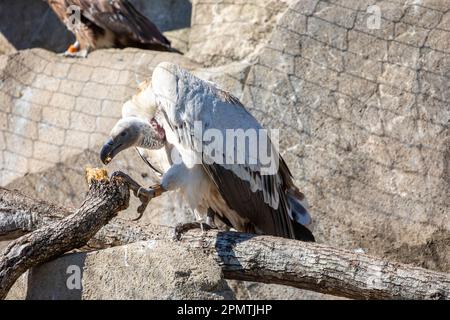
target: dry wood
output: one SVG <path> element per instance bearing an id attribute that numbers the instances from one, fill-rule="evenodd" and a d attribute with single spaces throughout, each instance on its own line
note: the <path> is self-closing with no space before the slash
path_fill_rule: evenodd
<path id="1" fill-rule="evenodd" d="M 270 283 L 276 283 L 344 297 L 359 299 L 450 299 L 450 275 L 398 263 L 392 263 L 373 257 L 323 245 L 267 236 L 256 236 L 242 233 L 210 231 L 203 234 L 197 230 L 190 231 L 178 242 L 172 240 L 173 228 L 150 225 L 141 227 L 135 223 L 115 218 L 98 232 L 91 241 L 100 247 L 125 244 L 143 240 L 164 241 L 175 246 L 182 246 L 189 250 L 201 250 L 213 255 L 222 268 L 225 278 Z M 84 244 L 87 240 L 87 236 L 80 241 L 72 234 L 75 229 L 78 233 L 92 236 L 107 219 L 94 224 L 90 219 L 99 219 L 98 215 L 87 216 L 86 211 L 90 212 L 99 206 L 98 212 L 110 218 L 125 204 L 121 202 L 112 207 L 105 204 L 125 193 L 119 192 L 120 185 L 109 186 L 108 191 L 99 187 L 103 192 L 90 192 L 82 207 L 73 215 L 61 220 L 68 210 L 62 213 L 61 208 L 27 198 L 24 202 L 22 197 L 11 191 L 1 190 L 0 208 L 8 208 L 0 222 L 0 234 L 4 234 L 9 220 L 4 217 L 9 214 L 19 216 L 14 210 L 14 201 L 20 202 L 20 216 L 23 222 L 19 223 L 15 231 L 27 232 L 53 221 L 57 221 L 28 235 L 30 240 L 46 233 L 42 230 L 61 230 L 59 237 L 45 240 L 46 248 L 37 247 L 36 253 L 26 255 L 30 261 L 21 260 L 25 266 L 20 269 L 21 273 L 31 266 L 63 253 L 63 250 L 54 251 L 53 247 L 62 248 L 59 244 L 64 242 L 66 251 Z M 0 282 L 4 290 L 4 261 L 0 262 Z M 78 224 L 73 224 L 74 220 L 81 222 L 76 216 L 84 214 L 83 228 Z M 114 208 L 115 212 L 109 215 L 106 211 Z M 10 256 L 3 254 L 1 261 Z M 33 252 L 35 246 L 27 246 Z M 41 207 L 43 219 L 38 218 L 41 214 Z M 18 250 L 18 257 L 23 254 Z M 29 216 L 37 217 L 32 220 Z M 29 224 L 23 223 L 31 220 Z"/>

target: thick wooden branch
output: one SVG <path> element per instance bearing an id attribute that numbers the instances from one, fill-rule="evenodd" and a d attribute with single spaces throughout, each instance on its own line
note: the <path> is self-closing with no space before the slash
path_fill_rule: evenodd
<path id="1" fill-rule="evenodd" d="M 0 187 L 0 241 L 5 241 L 15 239 L 22 235 L 30 232 L 53 221 L 59 220 L 72 213 L 72 212 L 64 208 L 42 201 L 36 200 L 24 195 L 17 191 L 12 191 Z"/>
<path id="2" fill-rule="evenodd" d="M 177 246 L 182 246 L 189 250 L 201 250 L 212 255 L 222 267 L 225 278 L 270 283 L 282 284 L 324 293 L 356 299 L 450 299 L 450 275 L 402 264 L 387 262 L 381 259 L 323 245 L 267 236 L 256 236 L 242 233 L 210 231 L 204 234 L 197 230 L 190 231 L 182 237 L 181 241 L 173 241 L 173 229 L 154 225 L 140 226 L 135 223 L 115 218 L 98 232 L 92 240 L 100 246 L 120 245 L 142 240 L 161 241 Z M 43 211 L 46 220 L 35 224 L 36 226 L 61 219 L 61 210 L 57 208 L 54 216 L 49 209 L 49 205 L 45 203 Z M 85 202 L 76 214 L 82 212 L 83 207 L 92 208 L 104 202 L 89 195 Z M 22 212 L 31 212 L 30 208 L 35 208 L 33 212 L 38 215 L 41 202 L 34 202 L 30 199 L 29 204 L 21 207 Z M 55 223 L 61 226 L 69 223 L 70 219 L 66 219 Z M 32 225 L 20 230 L 24 232 L 34 229 Z M 108 194 L 101 193 L 96 195 L 110 199 Z M 4 224 L 0 219 L 0 234 Z M 1 200 L 0 207 L 6 206 Z M 35 263 L 27 263 L 28 268 Z M 8 206 L 15 207 L 11 201 Z M 0 280 L 2 275 L 0 263 Z M 93 200 L 95 205 L 89 205 Z M 47 245 L 53 245 L 47 241 Z M 8 212 L 12 214 L 13 209 Z"/>
<path id="3" fill-rule="evenodd" d="M 51 223 L 21 237 L 11 242 L 0 256 L 0 299 L 4 299 L 11 287 L 22 273 L 34 266 L 59 256 L 66 252 L 85 245 L 98 231 L 102 227 L 120 211 L 128 207 L 129 197 L 129 188 L 117 179 L 111 181 L 93 182 L 85 200 L 79 209 L 74 213 L 54 223 Z M 23 210 L 30 202 L 24 201 L 18 208 L 18 214 L 23 214 Z M 15 234 L 19 229 L 23 231 L 30 226 L 20 224 L 12 230 Z M 43 205 L 43 217 L 55 208 Z M 42 203 L 37 203 L 31 209 L 40 208 Z M 6 198 L 5 204 L 13 198 Z M 32 209 L 31 216 L 37 211 Z M 57 215 L 65 214 L 58 211 Z M 14 224 L 7 223 L 10 227 Z M 4 205 L 2 196 L 2 207 Z M 41 222 L 45 221 L 44 217 Z"/>

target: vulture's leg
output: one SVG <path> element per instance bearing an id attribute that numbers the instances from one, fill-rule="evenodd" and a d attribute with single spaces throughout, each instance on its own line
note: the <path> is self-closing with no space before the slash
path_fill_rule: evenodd
<path id="1" fill-rule="evenodd" d="M 207 217 L 206 215 L 205 223 L 200 220 L 200 221 L 185 223 L 181 223 L 176 226 L 174 232 L 174 239 L 176 240 L 180 240 L 183 233 L 185 233 L 190 230 L 200 228 L 203 234 L 206 231 L 214 229 L 218 229 L 214 221 L 215 213 L 210 207 L 207 212 Z"/>
<path id="2" fill-rule="evenodd" d="M 80 45 L 78 41 L 75 42 L 75 43 L 69 46 L 65 52 L 60 55 L 62 55 L 66 57 L 72 57 L 77 53 L 80 51 Z"/>
<path id="3" fill-rule="evenodd" d="M 191 209 L 193 209 L 195 216 L 198 221 L 182 224 L 178 224 L 175 229 L 174 239 L 179 240 L 182 234 L 192 229 L 200 228 L 204 232 L 213 228 L 209 225 L 202 222 L 197 210 L 199 202 L 201 201 L 202 194 L 206 191 L 204 183 L 206 177 L 202 167 L 199 165 L 189 168 L 182 162 L 173 164 L 163 175 L 161 181 L 161 185 L 164 190 L 181 190 Z"/>
<path id="4" fill-rule="evenodd" d="M 125 181 L 133 192 L 135 196 L 139 198 L 142 204 L 138 207 L 137 211 L 140 215 L 136 218 L 132 220 L 134 221 L 139 220 L 142 216 L 148 204 L 151 199 L 160 195 L 165 191 L 160 185 L 155 185 L 151 187 L 147 188 L 143 187 L 128 175 L 120 171 L 114 172 L 112 176 L 119 177 Z"/>

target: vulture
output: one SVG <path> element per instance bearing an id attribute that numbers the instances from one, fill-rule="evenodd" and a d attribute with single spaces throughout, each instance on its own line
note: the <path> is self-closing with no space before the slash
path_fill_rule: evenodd
<path id="1" fill-rule="evenodd" d="M 143 83 L 137 93 L 123 105 L 121 118 L 112 129 L 109 138 L 100 150 L 100 159 L 106 165 L 120 152 L 131 147 L 136 147 L 140 155 L 152 169 L 160 174 L 160 183 L 148 189 L 137 185 L 133 191 L 140 197 L 152 198 L 168 191 L 180 192 L 198 219 L 213 227 L 220 223 L 241 232 L 270 235 L 307 241 L 314 241 L 314 236 L 307 227 L 312 222 L 304 196 L 295 185 L 291 174 L 285 162 L 274 146 L 270 136 L 237 98 L 210 82 L 201 79 L 175 64 L 162 62 L 154 69 L 151 80 Z"/>
<path id="2" fill-rule="evenodd" d="M 58 17 L 76 37 L 76 42 L 68 48 L 64 55 L 76 57 L 86 57 L 90 51 L 101 48 L 118 48 L 133 47 L 161 51 L 177 51 L 171 48 L 170 42 L 158 29 L 153 23 L 135 9 L 133 5 L 127 0 L 46 0 Z"/>

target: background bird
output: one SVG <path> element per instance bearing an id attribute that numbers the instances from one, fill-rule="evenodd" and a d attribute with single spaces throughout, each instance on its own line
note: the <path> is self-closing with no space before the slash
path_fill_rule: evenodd
<path id="1" fill-rule="evenodd" d="M 60 19 L 66 26 L 76 36 L 76 42 L 68 48 L 64 55 L 86 57 L 91 50 L 102 48 L 115 48 L 134 47 L 153 50 L 164 51 L 177 51 L 172 48 L 169 40 L 160 32 L 156 26 L 143 15 L 137 11 L 131 3 L 127 0 L 47 0 L 48 3 Z"/>
<path id="2" fill-rule="evenodd" d="M 154 71 L 151 83 L 144 83 L 137 94 L 123 106 L 123 117 L 111 131 L 111 137 L 102 148 L 100 157 L 105 164 L 109 163 L 119 152 L 133 146 L 140 148 L 144 156 L 151 164 L 153 155 L 158 154 L 163 161 L 158 166 L 162 172 L 161 183 L 157 188 L 138 188 L 138 193 L 145 194 L 150 198 L 161 192 L 177 190 L 183 194 L 186 200 L 199 218 L 211 217 L 239 231 L 260 234 L 266 234 L 314 242 L 313 234 L 304 226 L 310 224 L 311 219 L 306 207 L 304 196 L 293 183 L 291 174 L 285 162 L 268 139 L 266 145 L 277 165 L 273 173 L 267 174 L 258 155 L 249 151 L 252 146 L 248 140 L 244 146 L 243 161 L 230 162 L 226 159 L 229 155 L 223 147 L 229 142 L 225 139 L 222 144 L 216 144 L 215 155 L 206 151 L 212 146 L 196 134 L 199 124 L 203 133 L 212 128 L 226 137 L 227 129 L 259 130 L 263 129 L 256 119 L 247 111 L 237 98 L 213 85 L 194 76 L 180 67 L 170 63 L 160 63 Z M 257 147 L 264 146 L 262 139 L 258 136 Z M 232 154 L 238 154 L 241 150 L 233 149 Z"/>

